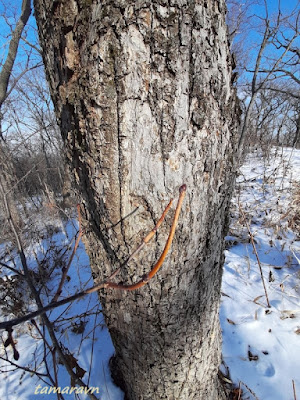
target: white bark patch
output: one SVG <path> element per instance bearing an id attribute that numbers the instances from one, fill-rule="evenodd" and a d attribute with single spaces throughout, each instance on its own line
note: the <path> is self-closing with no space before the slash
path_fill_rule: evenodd
<path id="1" fill-rule="evenodd" d="M 127 312 L 125 312 L 124 315 L 124 321 L 129 324 L 130 324 L 132 320 L 130 314 Z"/>
<path id="2" fill-rule="evenodd" d="M 127 176 L 127 189 L 139 195 L 144 194 L 144 186 L 146 181 L 147 187 L 153 187 L 160 188 L 160 192 L 164 192 L 164 175 L 162 166 L 157 123 L 153 117 L 148 103 L 144 103 L 139 100 L 126 100 L 121 107 L 121 113 L 122 151 L 125 159 L 128 160 L 129 168 L 129 176 Z"/>
<path id="3" fill-rule="evenodd" d="M 130 26 L 126 32 L 121 35 L 121 41 L 124 57 L 126 61 L 125 71 L 126 75 L 124 81 L 126 95 L 127 93 L 128 98 L 140 98 L 144 100 L 146 98 L 149 87 L 150 73 L 149 69 L 150 53 L 149 47 L 145 45 L 143 37 L 136 27 Z"/>
<path id="4" fill-rule="evenodd" d="M 180 72 L 181 79 L 176 82 L 177 87 L 176 90 L 176 97 L 174 107 L 174 114 L 176 122 L 176 130 L 175 134 L 179 135 L 181 138 L 181 133 L 188 130 L 189 126 L 189 98 L 188 94 L 189 90 L 189 72 L 186 63 L 178 58 L 177 67 Z"/>
<path id="5" fill-rule="evenodd" d="M 65 35 L 66 42 L 65 53 L 66 63 L 67 67 L 71 70 L 74 70 L 78 62 L 78 52 L 75 48 L 75 44 L 73 38 L 73 32 L 71 31 Z"/>

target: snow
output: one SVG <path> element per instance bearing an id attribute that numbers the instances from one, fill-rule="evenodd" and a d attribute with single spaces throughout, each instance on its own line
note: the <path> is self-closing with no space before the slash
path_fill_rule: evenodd
<path id="1" fill-rule="evenodd" d="M 108 363 L 114 352 L 110 336 L 106 327 L 97 295 L 93 293 L 71 304 L 57 308 L 48 313 L 49 320 L 55 321 L 55 329 L 57 338 L 69 351 L 75 358 L 79 366 L 86 371 L 82 380 L 87 383 L 97 397 L 102 400 L 120 400 L 124 398 L 120 389 L 115 386 L 111 380 Z M 12 367 L 0 359 L 0 396 L 1 400 L 10 400 L 14 398 L 20 398 L 24 400 L 48 400 L 57 396 L 48 392 L 49 388 L 53 386 L 47 377 L 44 382 L 34 375 L 20 370 L 11 371 Z M 38 364 L 38 372 L 45 373 L 45 367 L 42 362 L 44 355 L 43 343 L 37 331 L 31 326 L 29 331 L 26 323 L 26 327 L 14 328 L 13 337 L 17 342 L 17 349 L 21 355 L 18 361 L 13 360 L 11 347 L 7 347 L 8 358 L 18 365 L 26 366 L 32 369 Z M 51 263 L 45 269 L 52 270 L 51 259 L 55 257 L 54 249 L 64 248 L 70 244 L 70 251 L 74 245 L 74 237 L 78 229 L 76 219 L 69 221 L 64 228 L 54 235 L 38 241 L 33 241 L 27 248 L 27 260 L 31 268 L 36 269 L 36 261 L 34 253 L 39 260 L 47 260 Z M 66 281 L 62 297 L 66 297 L 93 285 L 89 262 L 82 243 L 80 243 L 69 272 L 70 280 Z M 47 284 L 48 292 L 43 294 L 44 304 L 48 304 L 53 296 L 61 275 L 55 269 Z M 70 383 L 70 378 L 63 366 L 58 364 L 58 385 L 62 391 L 75 387 Z M 75 333 L 76 327 L 80 326 L 78 322 L 82 320 L 85 326 L 83 333 Z M 76 399 L 89 399 L 87 394 L 77 394 Z M 52 218 L 51 223 L 61 227 L 61 221 Z M 0 356 L 5 358 L 5 351 L 2 343 L 0 347 Z M 74 398 L 74 394 L 65 393 L 63 398 L 68 399 Z M 47 356 L 50 369 L 54 367 L 50 355 Z M 37 229 L 43 229 L 43 225 L 41 221 Z M 51 343 L 47 334 L 47 341 Z M 74 316 L 79 316 L 73 321 Z M 6 338 L 5 332 L 2 337 Z"/>
<path id="2" fill-rule="evenodd" d="M 299 341 L 300 315 L 300 303 L 299 299 L 300 283 L 299 267 L 300 249 L 299 232 L 293 232 L 288 226 L 286 214 L 291 200 L 293 184 L 300 179 L 300 150 L 285 149 L 281 152 L 273 150 L 269 163 L 257 153 L 249 155 L 241 169 L 241 173 L 237 180 L 237 190 L 232 202 L 233 216 L 227 241 L 230 247 L 225 251 L 226 258 L 222 286 L 222 295 L 220 313 L 220 318 L 223 334 L 223 359 L 229 370 L 231 379 L 236 385 L 240 385 L 244 392 L 244 398 L 268 400 L 294 399 L 292 381 L 300 391 L 300 376 L 299 372 L 300 362 Z M 252 245 L 249 241 L 248 231 L 239 207 L 242 207 L 248 221 L 251 220 L 250 229 L 254 237 L 256 249 L 261 263 L 268 296 L 272 308 L 268 309 L 258 264 Z"/>
<path id="3" fill-rule="evenodd" d="M 292 230 L 288 224 L 291 217 L 290 207 L 296 182 L 300 180 L 300 150 L 282 149 L 273 149 L 268 159 L 258 152 L 248 155 L 237 179 L 236 189 L 231 208 L 232 220 L 226 241 L 227 245 L 221 296 L 220 318 L 223 335 L 223 372 L 230 381 L 243 390 L 243 399 L 277 400 L 294 399 L 292 380 L 300 397 L 300 359 L 299 344 L 300 322 L 300 275 L 299 271 L 300 249 L 299 233 Z M 81 368 L 86 371 L 82 379 L 91 387 L 99 389 L 99 394 L 94 393 L 100 400 L 123 400 L 123 394 L 113 383 L 110 376 L 108 362 L 114 352 L 113 346 L 101 312 L 101 308 L 96 292 L 70 305 L 63 306 L 47 314 L 51 321 L 56 321 L 55 326 L 57 338 L 72 354 Z M 52 216 L 52 224 L 61 227 L 57 233 L 39 240 L 34 239 L 27 246 L 27 257 L 31 268 L 37 269 L 37 261 L 47 260 L 47 271 L 53 270 L 48 279 L 48 291 L 41 292 L 45 304 L 53 296 L 61 275 L 59 268 L 54 268 L 52 257 L 59 257 L 53 249 L 70 245 L 70 252 L 74 244 L 74 237 L 78 229 L 75 217 L 63 225 Z M 42 381 L 33 374 L 19 370 L 12 371 L 13 367 L 0 359 L 0 400 L 19 398 L 23 400 L 47 400 L 57 397 L 44 391 L 52 385 L 47 377 Z M 35 328 L 27 324 L 13 331 L 20 357 L 16 364 L 38 369 L 39 373 L 45 373 L 43 341 Z M 92 278 L 87 257 L 81 242 L 69 271 L 62 298 L 92 285 Z M 257 259 L 254 252 L 242 211 L 249 223 L 263 272 L 267 292 L 271 307 L 268 308 Z M 59 363 L 58 368 L 58 383 L 61 388 L 71 387 L 70 377 Z M 65 394 L 64 399 L 87 399 L 87 395 L 75 395 Z M 46 347 L 49 369 L 53 366 L 51 355 Z M 5 348 L 0 344 L 0 356 L 5 358 Z M 12 360 L 11 349 L 7 347 L 8 357 Z M 79 322 L 85 327 L 81 332 Z M 0 255 L 5 245 L 1 244 Z M 43 216 L 43 223 L 48 219 Z M 6 339 L 6 332 L 1 336 Z M 71 318 L 80 315 L 76 320 Z"/>

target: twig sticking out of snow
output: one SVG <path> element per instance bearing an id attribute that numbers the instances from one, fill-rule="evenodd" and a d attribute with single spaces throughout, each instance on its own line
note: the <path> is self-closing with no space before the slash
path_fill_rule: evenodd
<path id="1" fill-rule="evenodd" d="M 261 278 L 265 293 L 266 297 L 267 303 L 268 308 L 272 308 L 271 307 L 268 296 L 266 287 L 262 270 L 262 267 L 259 258 L 256 248 L 253 236 L 248 222 L 245 216 L 245 214 L 240 204 L 239 203 L 239 208 L 240 210 L 246 225 L 248 230 L 252 246 L 256 257 L 258 262 Z"/>

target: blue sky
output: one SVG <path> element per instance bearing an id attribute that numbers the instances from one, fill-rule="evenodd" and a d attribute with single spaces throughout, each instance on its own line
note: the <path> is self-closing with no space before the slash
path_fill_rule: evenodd
<path id="1" fill-rule="evenodd" d="M 266 26 L 265 23 L 266 11 L 264 1 L 257 1 L 258 4 L 250 6 L 247 12 L 247 17 L 244 22 L 235 38 L 236 45 L 232 47 L 236 51 L 238 66 L 239 66 L 238 70 L 240 79 L 240 83 L 251 79 L 251 74 L 244 72 L 240 67 L 246 67 L 250 70 L 253 70 L 261 43 L 262 43 L 264 31 Z M 296 14 L 300 9 L 300 0 L 285 0 L 280 2 L 276 0 L 267 0 L 268 12 L 268 18 L 270 21 L 270 26 L 274 28 L 278 14 L 279 4 L 282 16 L 286 16 L 295 11 L 293 18 L 295 22 Z M 268 44 L 263 54 L 262 63 L 262 67 L 267 66 L 267 62 L 270 62 L 270 65 L 274 65 L 276 59 L 278 59 L 284 51 L 284 48 L 276 49 L 272 44 Z M 292 38 L 295 32 L 286 25 L 288 24 L 282 25 L 278 37 L 283 41 L 282 33 L 286 38 Z M 300 36 L 293 42 L 293 48 L 300 45 Z M 246 1 L 239 3 L 245 5 L 252 3 Z M 242 48 L 242 52 L 239 50 Z"/>
<path id="2" fill-rule="evenodd" d="M 1 15 L 6 8 L 6 14 L 8 13 L 9 21 L 12 23 L 17 20 L 21 8 L 22 0 L 0 0 L 0 63 L 5 58 L 10 37 L 10 29 Z M 240 33 L 246 37 L 244 45 L 253 48 L 249 62 L 255 59 L 255 53 L 261 40 L 261 37 L 258 32 L 259 26 L 258 28 L 259 18 L 250 18 L 250 16 L 257 15 L 263 17 L 265 16 L 264 0 L 256 0 L 256 2 L 261 4 L 254 5 L 250 8 L 248 13 L 249 19 L 253 24 L 254 26 L 252 30 L 248 31 L 249 27 L 247 27 L 247 31 Z M 296 8 L 300 9 L 300 0 L 266 0 L 270 16 L 278 11 L 279 3 L 283 13 L 289 13 Z M 36 24 L 33 16 L 30 16 L 29 25 L 26 30 L 27 39 L 32 43 L 37 44 Z M 26 55 L 30 48 L 21 41 L 18 58 L 16 64 L 16 70 L 19 65 L 27 59 Z M 239 4 L 244 5 L 250 2 L 250 0 L 243 0 Z M 284 33 L 288 35 L 290 33 L 286 30 Z M 300 38 L 298 42 L 294 43 L 300 45 Z M 36 62 L 36 58 L 33 57 L 33 62 Z"/>

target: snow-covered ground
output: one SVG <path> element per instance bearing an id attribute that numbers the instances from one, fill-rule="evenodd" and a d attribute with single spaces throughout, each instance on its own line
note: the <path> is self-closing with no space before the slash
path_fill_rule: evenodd
<path id="1" fill-rule="evenodd" d="M 257 153 L 248 156 L 238 178 L 235 196 L 232 202 L 232 221 L 227 239 L 226 260 L 224 270 L 220 315 L 223 337 L 224 379 L 230 380 L 243 390 L 243 399 L 275 400 L 294 400 L 293 383 L 299 398 L 300 394 L 300 353 L 299 349 L 300 331 L 300 271 L 299 267 L 300 253 L 299 231 L 295 231 L 297 220 L 295 216 L 296 204 L 290 208 L 297 182 L 299 192 L 300 170 L 300 150 L 276 149 L 268 162 Z M 84 370 L 83 379 L 101 400 L 123 400 L 123 393 L 110 380 L 108 362 L 114 350 L 101 313 L 97 295 L 92 294 L 72 304 L 52 311 L 48 316 L 54 321 L 57 338 L 75 358 L 75 364 Z M 49 378 L 41 376 L 44 382 L 32 373 L 19 370 L 0 359 L 0 400 L 19 398 L 25 400 L 51 400 L 57 397 L 49 393 Z M 6 349 L 10 360 L 16 364 L 46 373 L 44 358 L 52 368 L 51 354 L 35 328 L 28 323 L 25 328 L 15 328 L 14 335 L 20 355 L 19 361 L 14 361 L 10 347 Z M 55 255 L 55 248 L 71 243 L 77 229 L 70 221 L 63 230 L 30 245 L 27 257 L 31 266 L 37 268 L 37 260 L 46 260 L 50 271 L 52 254 L 58 260 L 61 253 Z M 87 258 L 81 243 L 72 264 L 63 294 L 65 297 L 93 284 Z M 64 399 L 87 399 L 87 394 L 67 394 L 66 389 L 72 387 L 69 376 L 61 365 L 57 365 L 59 386 L 65 390 Z M 42 294 L 45 304 L 54 293 L 60 277 L 59 268 L 54 268 L 48 280 L 49 290 Z M 270 308 L 268 308 L 257 259 L 252 246 L 243 213 L 249 224 L 263 272 Z M 0 357 L 6 357 L 4 346 L 0 343 Z M 72 318 L 81 315 L 77 321 Z M 6 332 L 1 336 L 6 339 Z"/>
<path id="2" fill-rule="evenodd" d="M 54 322 L 55 333 L 59 342 L 63 344 L 65 354 L 72 354 L 73 369 L 75 373 L 82 372 L 84 382 L 98 399 L 105 400 L 119 400 L 124 398 L 123 393 L 111 382 L 108 362 L 114 353 L 114 349 L 102 315 L 97 293 L 93 293 L 77 301 L 55 309 L 48 313 L 49 319 Z M 3 344 L 8 334 L 2 332 L 2 342 L 0 346 L 0 400 L 18 399 L 27 400 L 53 400 L 58 397 L 50 388 L 55 386 L 46 375 L 39 378 L 32 373 L 14 367 L 19 365 L 36 371 L 42 374 L 46 374 L 46 366 L 43 360 L 47 359 L 48 367 L 54 379 L 52 356 L 47 345 L 46 348 L 40 334 L 29 321 L 25 326 L 20 325 L 14 329 L 13 334 L 20 357 L 17 361 L 13 359 L 13 353 L 10 346 L 5 349 Z M 58 232 L 49 236 L 45 234 L 45 238 L 41 240 L 33 240 L 32 244 L 27 247 L 27 260 L 29 265 L 33 270 L 37 270 L 37 259 L 49 276 L 46 280 L 47 284 L 47 291 L 42 291 L 42 298 L 45 304 L 50 304 L 61 277 L 61 269 L 66 266 L 72 249 L 74 245 L 74 238 L 77 233 L 78 228 L 75 216 L 63 228 L 60 220 L 55 217 L 48 218 L 44 215 L 44 221 L 39 223 L 38 229 L 42 229 L 45 221 L 50 222 L 57 228 Z M 80 243 L 70 268 L 61 298 L 70 296 L 93 285 L 89 262 L 82 243 Z M 56 364 L 59 387 L 65 400 L 76 399 L 80 400 L 89 398 L 83 387 L 77 387 L 76 391 L 71 392 L 75 387 L 64 367 L 60 364 Z M 7 358 L 15 364 L 11 365 L 2 359 Z M 0 253 L 5 251 L 5 245 L 1 245 Z M 70 250 L 61 258 L 67 246 Z M 46 333 L 47 342 L 52 345 L 48 334 Z M 57 268 L 54 269 L 53 260 L 56 260 Z M 24 301 L 30 300 L 23 293 Z M 0 319 L 10 319 L 11 315 Z M 10 272 L 10 277 L 15 274 Z"/>
<path id="3" fill-rule="evenodd" d="M 294 400 L 293 383 L 299 397 L 300 395 L 300 267 L 300 232 L 292 231 L 288 226 L 294 222 L 294 213 L 298 204 L 298 224 L 300 208 L 300 150 L 284 149 L 282 154 L 279 148 L 267 162 L 257 154 L 249 154 L 238 178 L 235 196 L 232 202 L 232 220 L 227 241 L 226 259 L 223 278 L 220 317 L 223 334 L 223 360 L 228 367 L 232 381 L 244 391 L 244 398 L 266 400 Z M 258 263 L 244 218 L 243 213 L 249 224 L 259 260 L 261 264 L 268 298 L 271 307 L 267 308 L 267 303 Z M 294 198 L 298 181 L 298 203 L 291 209 L 290 204 Z"/>

